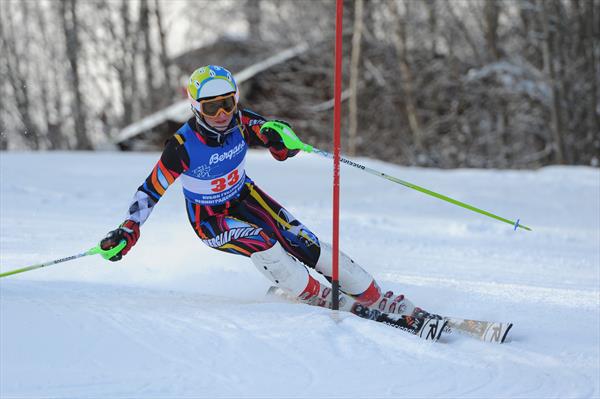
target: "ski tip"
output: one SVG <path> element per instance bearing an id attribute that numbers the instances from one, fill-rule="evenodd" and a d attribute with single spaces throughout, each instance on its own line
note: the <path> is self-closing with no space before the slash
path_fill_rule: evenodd
<path id="1" fill-rule="evenodd" d="M 501 339 L 500 343 L 504 343 L 507 337 L 509 332 L 513 326 L 513 323 L 508 323 L 507 329 L 506 330 Z"/>
<path id="2" fill-rule="evenodd" d="M 443 333 L 447 332 L 447 328 L 449 328 L 448 321 L 449 320 L 443 320 L 443 324 L 442 325 L 440 329 L 439 327 L 439 332 L 435 340 L 436 342 L 439 341 Z"/>
<path id="3" fill-rule="evenodd" d="M 422 325 L 421 329 L 417 332 L 414 333 L 423 339 L 435 342 L 439 341 L 443 333 L 445 332 L 448 325 L 448 321 L 432 318 L 420 318 Z"/>

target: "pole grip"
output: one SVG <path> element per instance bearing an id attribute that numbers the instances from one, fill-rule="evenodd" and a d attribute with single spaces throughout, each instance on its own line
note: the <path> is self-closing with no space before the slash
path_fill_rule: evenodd
<path id="1" fill-rule="evenodd" d="M 88 251 L 91 254 L 97 254 L 101 255 L 104 259 L 108 260 L 119 253 L 126 245 L 127 244 L 125 240 L 122 240 L 117 246 L 107 250 L 104 250 L 98 245 L 92 248 Z"/>

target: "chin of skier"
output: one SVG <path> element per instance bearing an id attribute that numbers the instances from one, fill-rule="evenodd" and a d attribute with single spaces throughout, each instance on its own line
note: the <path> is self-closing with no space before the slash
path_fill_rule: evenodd
<path id="1" fill-rule="evenodd" d="M 146 221 L 154 207 L 168 188 L 177 178 L 181 179 L 188 218 L 195 233 L 207 245 L 218 250 L 248 257 L 261 273 L 289 295 L 310 304 L 328 307 L 331 303 L 331 289 L 310 275 L 306 267 L 313 268 L 331 281 L 332 271 L 332 249 L 329 244 L 319 240 L 310 230 L 256 185 L 245 172 L 246 152 L 251 144 L 268 148 L 274 158 L 279 161 L 295 156 L 298 151 L 286 149 L 281 137 L 275 130 L 262 126 L 267 119 L 249 110 L 239 107 L 239 90 L 231 73 L 223 67 L 208 65 L 195 70 L 188 81 L 187 91 L 194 116 L 187 121 L 166 143 L 160 159 L 135 194 L 124 222 L 104 238 L 100 244 L 103 249 L 111 249 L 125 239 L 127 245 L 110 260 L 117 261 L 130 250 L 139 238 L 141 225 Z M 348 311 L 354 302 L 389 313 L 415 314 L 422 311 L 401 295 L 395 297 L 391 291 L 383 295 L 373 277 L 344 253 L 339 254 L 340 309 Z"/>

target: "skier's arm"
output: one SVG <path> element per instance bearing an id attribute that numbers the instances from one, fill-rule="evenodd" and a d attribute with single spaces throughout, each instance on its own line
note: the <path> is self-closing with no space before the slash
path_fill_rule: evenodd
<path id="1" fill-rule="evenodd" d="M 264 117 L 249 110 L 245 109 L 241 111 L 245 134 L 245 138 L 249 145 L 259 145 L 269 149 L 273 157 L 278 160 L 282 161 L 294 156 L 300 151 L 296 150 L 290 150 L 286 148 L 280 136 L 274 132 L 276 134 L 269 134 L 268 130 L 266 134 L 260 130 L 261 126 L 267 121 Z M 281 122 L 289 126 L 288 122 L 280 121 Z"/>
<path id="2" fill-rule="evenodd" d="M 121 241 L 126 240 L 126 245 L 122 251 L 109 260 L 118 261 L 136 244 L 140 234 L 139 228 L 146 221 L 156 204 L 164 194 L 169 186 L 189 167 L 189 157 L 183 145 L 184 138 L 176 133 L 166 144 L 160 159 L 142 185 L 138 188 L 130 205 L 124 222 L 116 229 L 108 233 L 106 237 L 99 243 L 103 250 L 110 249 L 118 245 Z"/>
<path id="3" fill-rule="evenodd" d="M 189 156 L 183 144 L 184 140 L 181 135 L 176 134 L 166 142 L 165 147 L 160 159 L 156 164 L 149 175 L 145 180 L 143 184 L 139 186 L 130 205 L 126 219 L 134 221 L 141 226 L 146 221 L 156 204 L 162 197 L 168 188 L 189 166 Z"/>

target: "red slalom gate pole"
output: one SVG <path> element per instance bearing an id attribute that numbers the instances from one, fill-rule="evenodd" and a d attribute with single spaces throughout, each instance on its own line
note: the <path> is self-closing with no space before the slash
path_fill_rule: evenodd
<path id="1" fill-rule="evenodd" d="M 335 64 L 334 85 L 334 158 L 333 166 L 334 168 L 333 179 L 333 236 L 332 245 L 333 249 L 332 264 L 332 310 L 339 310 L 339 205 L 340 195 L 339 191 L 340 187 L 340 141 L 341 119 L 341 103 L 342 81 L 342 33 L 343 11 L 343 0 L 336 0 Z"/>

